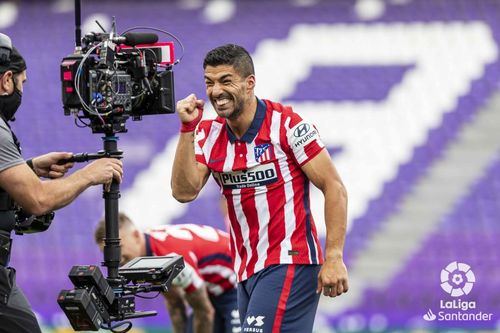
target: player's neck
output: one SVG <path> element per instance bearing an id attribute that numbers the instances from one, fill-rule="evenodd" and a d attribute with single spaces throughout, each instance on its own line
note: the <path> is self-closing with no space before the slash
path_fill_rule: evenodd
<path id="1" fill-rule="evenodd" d="M 245 104 L 243 110 L 238 118 L 232 120 L 227 118 L 227 122 L 232 131 L 237 138 L 241 138 L 246 132 L 249 128 L 254 118 L 256 112 L 257 106 L 257 99 L 253 95 L 249 100 L 249 102 Z"/>

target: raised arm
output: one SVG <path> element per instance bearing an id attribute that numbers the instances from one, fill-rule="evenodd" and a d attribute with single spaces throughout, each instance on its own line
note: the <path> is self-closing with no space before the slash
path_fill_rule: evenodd
<path id="1" fill-rule="evenodd" d="M 172 171 L 171 183 L 172 193 L 175 199 L 181 202 L 188 202 L 195 199 L 205 184 L 210 173 L 209 169 L 204 165 L 196 161 L 194 149 L 194 135 L 196 126 L 201 120 L 204 102 L 196 98 L 195 94 L 192 94 L 177 103 L 177 111 L 182 124 L 180 136 L 175 155 Z"/>

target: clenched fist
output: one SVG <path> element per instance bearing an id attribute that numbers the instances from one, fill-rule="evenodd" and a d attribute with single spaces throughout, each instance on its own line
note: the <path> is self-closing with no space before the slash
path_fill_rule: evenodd
<path id="1" fill-rule="evenodd" d="M 203 112 L 204 100 L 198 99 L 195 94 L 191 94 L 184 99 L 177 102 L 177 112 L 182 123 L 181 132 L 190 132 L 194 131 L 196 127 L 201 120 Z"/>

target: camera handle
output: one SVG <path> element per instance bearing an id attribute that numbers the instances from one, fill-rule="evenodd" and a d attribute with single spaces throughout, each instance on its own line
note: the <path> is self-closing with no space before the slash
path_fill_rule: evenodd
<path id="1" fill-rule="evenodd" d="M 118 274 L 118 270 L 121 257 L 121 253 L 118 220 L 119 208 L 118 204 L 120 196 L 120 189 L 119 184 L 114 178 L 109 188 L 103 187 L 103 196 L 105 203 L 105 223 L 104 256 L 103 266 L 107 266 L 108 274 L 107 280 L 112 287 L 117 287 L 121 285 L 122 281 Z M 104 150 L 99 151 L 96 153 L 86 153 L 74 154 L 71 158 L 59 161 L 59 164 L 65 164 L 69 162 L 85 162 L 102 158 L 114 158 L 121 159 L 123 156 L 123 152 L 118 150 L 117 145 L 118 137 L 112 132 L 103 137 L 103 146 Z"/>

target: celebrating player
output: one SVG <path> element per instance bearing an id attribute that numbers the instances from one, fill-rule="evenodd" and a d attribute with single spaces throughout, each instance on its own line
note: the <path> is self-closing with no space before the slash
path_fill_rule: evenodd
<path id="1" fill-rule="evenodd" d="M 230 44 L 213 49 L 206 55 L 203 66 L 207 96 L 218 115 L 217 119 L 201 121 L 204 101 L 192 94 L 177 103 L 177 110 L 182 124 L 172 172 L 172 194 L 178 201 L 187 202 L 195 199 L 212 173 L 228 203 L 235 268 L 238 278 L 238 303 L 243 332 L 311 332 L 320 292 L 332 298 L 348 291 L 347 269 L 343 261 L 343 248 L 345 240 L 347 195 L 343 184 L 314 126 L 303 119 L 289 107 L 255 97 L 254 92 L 256 81 L 252 59 L 245 48 Z M 325 198 L 326 244 L 324 259 L 309 204 L 309 180 L 321 190 Z"/>

